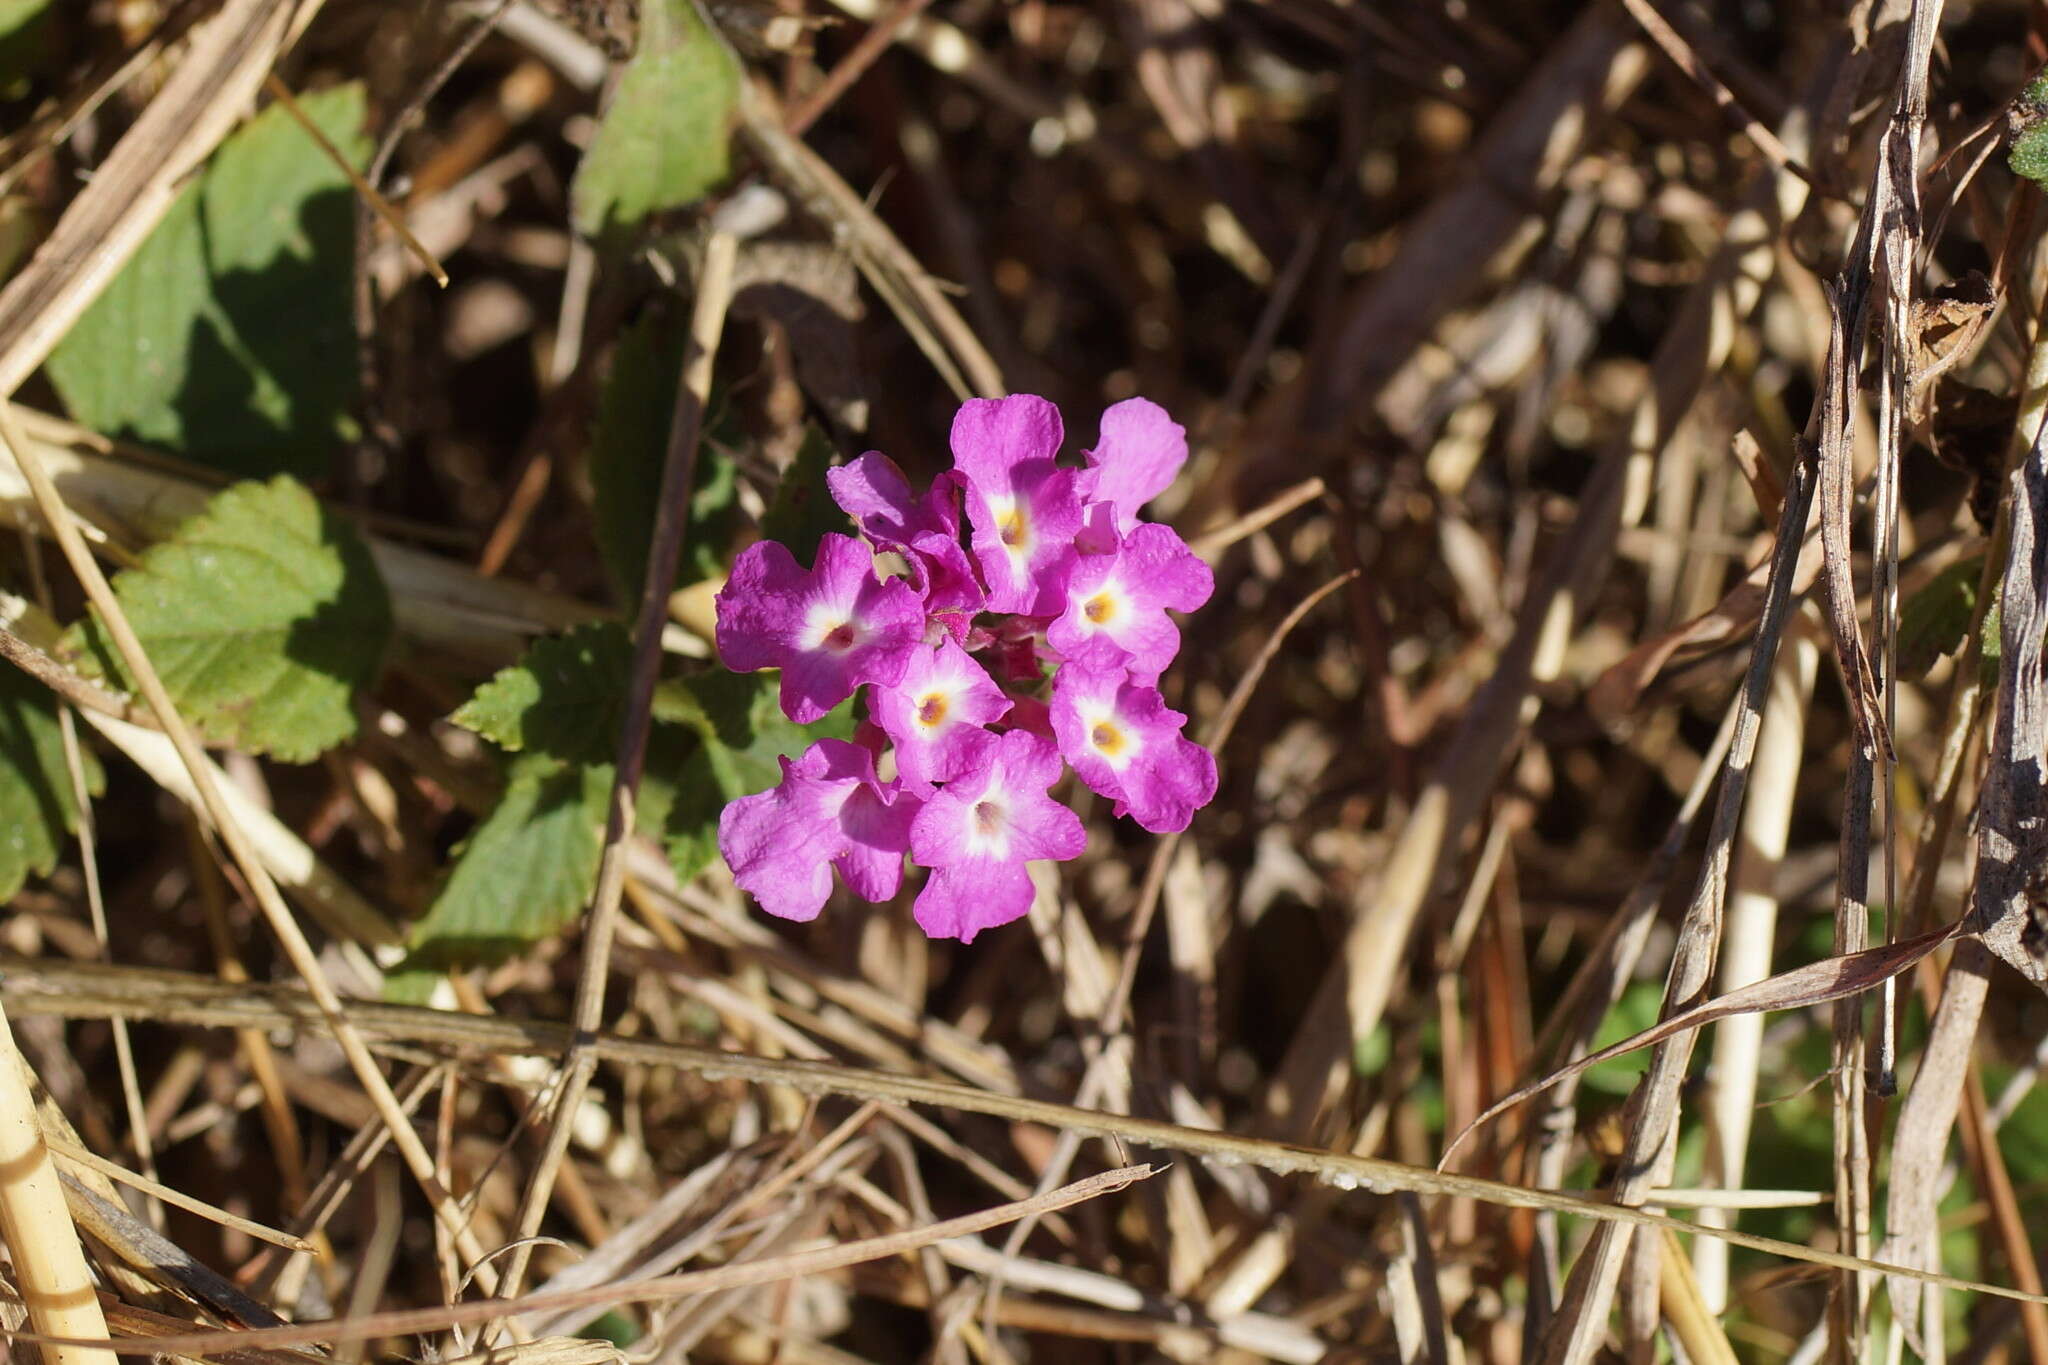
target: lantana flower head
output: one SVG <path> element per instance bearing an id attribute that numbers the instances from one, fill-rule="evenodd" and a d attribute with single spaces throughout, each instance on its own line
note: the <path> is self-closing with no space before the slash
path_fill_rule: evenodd
<path id="1" fill-rule="evenodd" d="M 737 883 L 773 915 L 812 919 L 830 895 L 834 870 L 858 896 L 881 902 L 897 894 L 905 854 L 929 871 L 913 911 L 927 935 L 963 939 L 1026 914 L 1033 898 L 1028 862 L 1076 858 L 1087 840 L 1079 818 L 1050 794 L 1069 764 L 1081 781 L 1151 832 L 1180 831 L 1217 790 L 1214 757 L 1183 734 L 1186 717 L 1168 707 L 1156 683 L 1179 650 L 1180 632 L 1167 613 L 1197 610 L 1213 592 L 1213 575 L 1170 527 L 1140 521 L 1141 509 L 1170 485 L 1187 458 L 1185 433 L 1156 403 L 1132 398 L 1104 412 L 1099 440 L 1080 465 L 1059 463 L 1063 429 L 1058 411 L 1043 398 L 1025 395 L 965 403 L 951 428 L 954 465 L 921 494 L 888 456 L 871 451 L 826 475 L 833 497 L 866 539 L 826 534 L 808 571 L 781 545 L 765 541 L 742 552 L 716 601 L 718 654 L 735 671 L 780 668 L 782 709 L 799 724 L 818 720 L 853 695 L 865 694 L 856 743 L 823 738 L 784 769 L 777 787 L 731 802 L 720 821 L 720 845 Z"/>

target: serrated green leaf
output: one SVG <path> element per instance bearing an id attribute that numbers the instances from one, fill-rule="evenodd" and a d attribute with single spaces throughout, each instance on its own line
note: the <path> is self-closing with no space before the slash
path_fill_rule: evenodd
<path id="1" fill-rule="evenodd" d="M 113 581 L 121 605 L 177 706 L 210 742 L 292 761 L 307 761 L 356 733 L 351 693 L 374 680 L 391 633 L 391 602 L 373 561 L 354 529 L 288 477 L 231 486 Z M 133 687 L 94 613 L 66 634 L 65 649 L 83 671 Z"/>
<path id="2" fill-rule="evenodd" d="M 848 517 L 833 500 L 826 480 L 835 452 L 830 440 L 815 426 L 807 428 L 795 459 L 784 473 L 773 502 L 762 519 L 761 538 L 780 542 L 804 565 L 814 564 L 819 541 L 829 532 L 847 533 L 851 528 Z"/>
<path id="3" fill-rule="evenodd" d="M 613 776 L 611 764 L 567 765 L 535 753 L 514 759 L 504 796 L 457 853 L 451 872 L 427 913 L 413 927 L 403 971 L 422 971 L 499 962 L 571 923 L 593 894 Z"/>
<path id="4" fill-rule="evenodd" d="M 729 143 L 740 77 L 730 52 L 702 20 L 692 0 L 649 0 L 640 7 L 640 33 L 636 53 L 621 75 L 610 106 L 584 156 L 572 189 L 572 212 L 575 229 L 586 236 L 613 235 L 639 225 L 650 213 L 691 205 L 728 175 Z"/>
<path id="5" fill-rule="evenodd" d="M 213 467 L 258 477 L 279 472 L 318 475 L 352 429 L 347 416 L 356 389 L 355 339 L 348 306 L 353 248 L 353 200 L 348 180 L 283 108 L 272 106 L 227 140 L 195 182 L 185 187 L 150 237 L 51 355 L 46 369 L 72 414 L 87 426 L 160 444 Z M 302 97 L 299 105 L 338 147 L 359 162 L 367 155 L 362 88 L 352 84 Z"/>
<path id="6" fill-rule="evenodd" d="M 68 833 L 76 828 L 77 810 L 53 703 L 47 690 L 11 666 L 0 667 L 0 901 L 14 896 L 30 875 L 45 875 L 53 869 Z M 103 772 L 89 751 L 81 749 L 88 789 L 96 795 L 103 787 Z"/>
<path id="7" fill-rule="evenodd" d="M 1904 601 L 1901 611 L 1897 645 L 1898 668 L 1903 677 L 1922 677 L 1940 656 L 1952 653 L 1963 643 L 1975 610 L 1978 584 L 1984 567 L 1981 554 L 1949 566 Z"/>
<path id="8" fill-rule="evenodd" d="M 602 395 L 589 458 L 597 538 L 610 579 L 621 603 L 636 603 L 642 587 L 659 498 L 676 388 L 687 339 L 679 319 L 654 311 L 642 316 L 619 342 Z M 716 429 L 700 444 L 690 515 L 676 587 L 700 581 L 721 569 L 740 519 L 735 465 Z"/>
<path id="9" fill-rule="evenodd" d="M 627 696 L 633 647 L 625 628 L 614 623 L 597 623 L 576 628 L 566 635 L 537 640 L 518 664 L 503 670 L 483 686 L 450 719 L 511 751 L 531 750 L 570 763 L 603 763 L 615 754 L 622 706 Z"/>

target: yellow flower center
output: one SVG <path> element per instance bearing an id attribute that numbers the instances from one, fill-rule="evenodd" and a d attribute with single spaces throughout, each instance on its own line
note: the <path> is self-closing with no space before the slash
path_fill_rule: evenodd
<path id="1" fill-rule="evenodd" d="M 924 726 L 935 727 L 945 719 L 948 710 L 947 697 L 942 692 L 933 692 L 920 699 L 917 710 L 917 720 Z"/>
<path id="2" fill-rule="evenodd" d="M 1114 596 L 1105 590 L 1086 600 L 1083 609 L 1084 614 L 1091 623 L 1101 625 L 1109 621 L 1115 614 L 1116 602 Z"/>
<path id="3" fill-rule="evenodd" d="M 999 535 L 1003 544 L 1012 549 L 1021 549 L 1027 544 L 1029 537 L 1029 527 L 1024 511 L 1021 507 L 1015 507 L 1003 516 L 999 523 Z"/>
<path id="4" fill-rule="evenodd" d="M 853 647 L 857 641 L 857 631 L 851 623 L 841 623 L 826 630 L 821 642 L 822 646 L 836 652 L 843 652 Z"/>
<path id="5" fill-rule="evenodd" d="M 1121 729 L 1108 721 L 1100 721 L 1093 726 L 1090 735 L 1093 746 L 1105 754 L 1113 756 L 1124 747 L 1125 737 Z"/>

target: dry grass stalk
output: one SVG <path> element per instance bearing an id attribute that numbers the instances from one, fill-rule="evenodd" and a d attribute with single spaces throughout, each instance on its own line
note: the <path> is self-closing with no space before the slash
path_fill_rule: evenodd
<path id="1" fill-rule="evenodd" d="M 15 1278 L 37 1333 L 102 1341 L 108 1334 L 61 1182 L 39 1124 L 25 1062 L 15 1047 L 12 1031 L 0 1012 L 0 1173 L 0 1233 L 12 1258 Z M 49 1365 L 115 1365 L 112 1351 L 83 1346 L 47 1346 L 42 1353 Z"/>

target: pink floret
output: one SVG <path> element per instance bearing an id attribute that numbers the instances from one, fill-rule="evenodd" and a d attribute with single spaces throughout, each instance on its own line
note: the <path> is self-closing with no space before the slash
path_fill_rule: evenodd
<path id="1" fill-rule="evenodd" d="M 950 637 L 934 648 L 916 651 L 899 684 L 870 693 L 870 715 L 894 743 L 899 776 L 910 790 L 927 796 L 935 783 L 949 781 L 977 767 L 996 738 L 984 727 L 1010 711 L 1011 701 L 982 668 Z"/>
<path id="2" fill-rule="evenodd" d="M 716 598 L 718 652 L 726 666 L 740 673 L 773 666 L 782 669 L 780 698 L 784 712 L 799 724 L 817 720 L 866 683 L 895 684 L 924 638 L 925 611 L 917 593 L 902 580 L 877 578 L 870 550 L 852 537 L 830 533 L 821 539 L 814 569 L 806 573 L 786 548 L 774 541 L 759 542 L 739 554 L 727 583 Z"/>
<path id="3" fill-rule="evenodd" d="M 909 567 L 911 585 L 924 596 L 928 612 L 954 614 L 961 622 L 982 608 L 985 597 L 968 556 L 959 541 L 960 513 L 955 475 L 941 475 L 923 497 L 914 496 L 906 476 L 892 460 L 878 452 L 868 452 L 844 466 L 829 470 L 825 476 L 835 502 L 853 518 L 864 534 L 878 545 L 902 553 Z"/>
<path id="4" fill-rule="evenodd" d="M 1034 859 L 1066 860 L 1081 854 L 1086 834 L 1077 815 L 1045 794 L 1063 770 L 1059 754 L 1051 742 L 1018 729 L 1002 734 L 977 771 L 950 782 L 926 802 L 911 826 L 911 847 L 914 860 L 933 869 L 913 908 L 916 921 L 929 937 L 971 941 L 979 931 L 1021 918 L 1029 911 L 1034 891 L 1025 864 Z"/>
<path id="5" fill-rule="evenodd" d="M 1167 833 L 1186 829 L 1194 812 L 1212 800 L 1218 786 L 1214 756 L 1205 748 L 1181 735 L 1187 717 L 1167 707 L 1157 689 L 1131 681 L 1120 671 L 1096 672 L 1071 664 L 1062 668 L 1055 681 L 1051 717 L 1061 752 L 1087 787 L 1115 802 L 1114 815 L 1129 815 L 1150 832 Z"/>
<path id="6" fill-rule="evenodd" d="M 987 588 L 986 610 L 1033 616 L 1059 612 L 1059 592 L 1082 520 L 1078 470 L 1061 469 L 1053 462 L 1063 436 L 1059 413 L 1050 402 L 1032 395 L 1019 395 L 999 400 L 969 400 L 956 414 L 950 439 L 957 469 L 965 483 L 974 554 Z"/>
<path id="7" fill-rule="evenodd" d="M 1213 572 L 1193 554 L 1170 527 L 1146 523 L 1133 529 L 1111 553 L 1079 555 L 1066 580 L 1062 615 L 1049 626 L 1046 640 L 1070 662 L 1099 671 L 1127 667 L 1136 678 L 1155 679 L 1173 659 L 1180 647 L 1179 631 L 1165 613 L 1169 609 L 1186 612 L 1201 607 L 1213 592 Z"/>
<path id="8" fill-rule="evenodd" d="M 915 796 L 876 780 L 872 751 L 844 740 L 820 739 L 797 760 L 780 759 L 784 780 L 775 788 L 730 802 L 720 815 L 719 847 L 738 884 L 771 914 L 794 920 L 815 919 L 830 894 L 834 867 L 858 896 L 875 903 L 892 898 L 899 886 L 910 826 L 921 803 Z"/>

